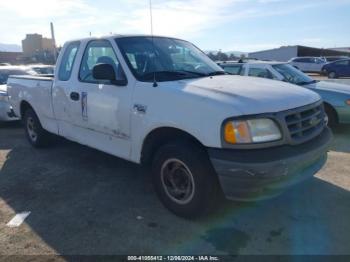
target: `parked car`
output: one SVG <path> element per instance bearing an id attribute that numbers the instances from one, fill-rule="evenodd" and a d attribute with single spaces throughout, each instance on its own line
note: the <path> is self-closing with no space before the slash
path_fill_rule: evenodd
<path id="1" fill-rule="evenodd" d="M 29 68 L 37 73 L 37 74 L 42 75 L 53 75 L 54 73 L 54 69 L 55 67 L 51 65 L 45 65 L 39 64 L 37 65 L 29 65 L 28 68 Z"/>
<path id="2" fill-rule="evenodd" d="M 321 57 L 328 63 L 333 62 L 339 60 L 346 59 L 350 58 L 346 56 L 324 56 L 326 57 Z"/>
<path id="3" fill-rule="evenodd" d="M 265 198 L 278 194 L 284 189 L 313 175 L 324 165 L 332 135 L 325 123 L 325 115 L 320 95 L 284 82 L 232 76 L 227 74 L 200 50 L 187 41 L 164 37 L 111 35 L 106 37 L 75 40 L 65 44 L 58 58 L 56 74 L 52 77 L 32 77 L 24 76 L 10 77 L 8 82 L 11 101 L 15 114 L 22 118 L 28 140 L 35 147 L 48 145 L 52 133 L 139 164 L 151 165 L 155 189 L 164 205 L 175 214 L 185 217 L 196 217 L 207 213 L 218 204 L 222 194 L 231 199 L 249 200 Z"/>
<path id="4" fill-rule="evenodd" d="M 292 59 L 288 61 L 291 65 L 300 70 L 304 72 L 319 73 L 320 73 L 322 72 L 322 68 L 327 62 L 323 59 L 319 57 L 295 57 L 297 58 L 292 58 Z"/>
<path id="5" fill-rule="evenodd" d="M 11 121 L 18 120 L 18 117 L 16 117 L 13 111 L 12 107 L 9 102 L 9 98 L 7 90 L 7 84 L 6 84 L 9 76 L 12 75 L 27 75 L 35 73 L 22 67 L 12 66 L 2 66 L 0 69 L 0 121 Z"/>
<path id="6" fill-rule="evenodd" d="M 234 72 L 234 74 L 239 74 L 245 76 L 252 76 L 273 79 L 287 82 L 307 88 L 319 94 L 325 102 L 325 108 L 329 121 L 329 125 L 333 126 L 340 123 L 343 124 L 350 124 L 350 85 L 341 84 L 324 81 L 316 81 L 304 73 L 290 65 L 285 63 L 275 62 L 250 62 L 252 63 L 238 64 L 238 63 L 230 65 L 225 63 L 221 65 L 225 71 L 229 73 Z"/>
<path id="7" fill-rule="evenodd" d="M 340 60 L 330 63 L 329 63 L 323 66 L 322 71 L 324 74 L 328 76 L 328 78 L 334 79 L 335 78 L 346 77 L 350 77 L 350 59 L 342 59 L 344 60 Z"/>

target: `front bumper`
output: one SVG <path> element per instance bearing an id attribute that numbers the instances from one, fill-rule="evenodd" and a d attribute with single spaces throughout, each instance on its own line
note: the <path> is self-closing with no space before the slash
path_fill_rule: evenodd
<path id="1" fill-rule="evenodd" d="M 0 121 L 12 121 L 19 120 L 18 116 L 17 118 L 9 102 L 5 101 L 0 101 Z"/>
<path id="2" fill-rule="evenodd" d="M 332 139 L 332 134 L 329 128 L 326 128 L 319 136 L 308 142 L 295 146 L 288 145 L 272 148 L 249 150 L 217 149 L 209 148 L 208 151 L 212 164 L 218 175 L 219 181 L 225 196 L 230 199 L 249 201 L 270 198 L 281 193 L 283 189 L 302 181 L 309 177 L 311 177 L 321 169 L 325 163 L 327 158 L 327 152 Z"/>

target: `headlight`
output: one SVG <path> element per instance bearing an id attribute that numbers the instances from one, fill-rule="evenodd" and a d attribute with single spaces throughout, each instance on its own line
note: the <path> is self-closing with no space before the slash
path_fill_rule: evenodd
<path id="1" fill-rule="evenodd" d="M 228 121 L 224 127 L 224 139 L 227 143 L 234 144 L 260 143 L 265 142 L 275 141 L 281 139 L 282 135 L 280 130 L 277 125 L 273 120 L 265 118 L 267 119 L 236 120 Z"/>
<path id="2" fill-rule="evenodd" d="M 0 101 L 9 101 L 9 98 L 7 93 L 0 93 Z"/>

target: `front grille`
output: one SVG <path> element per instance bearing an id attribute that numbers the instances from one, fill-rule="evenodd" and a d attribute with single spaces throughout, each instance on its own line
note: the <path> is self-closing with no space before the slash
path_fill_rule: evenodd
<path id="1" fill-rule="evenodd" d="M 318 104 L 312 106 L 299 108 L 292 111 L 288 113 L 285 117 L 286 124 L 289 131 L 290 138 L 292 143 L 297 144 L 302 143 L 311 139 L 319 134 L 323 129 L 325 125 L 325 120 L 324 122 L 325 116 L 324 109 L 322 104 Z"/>

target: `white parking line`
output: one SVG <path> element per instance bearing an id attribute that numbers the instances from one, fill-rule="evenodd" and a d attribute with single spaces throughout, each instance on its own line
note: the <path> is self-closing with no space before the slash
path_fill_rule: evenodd
<path id="1" fill-rule="evenodd" d="M 32 212 L 28 211 L 26 211 L 15 215 L 6 225 L 9 227 L 19 227 L 30 214 Z"/>

